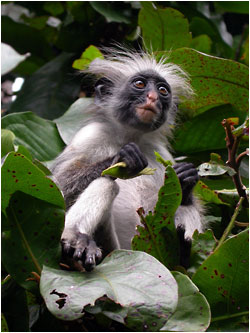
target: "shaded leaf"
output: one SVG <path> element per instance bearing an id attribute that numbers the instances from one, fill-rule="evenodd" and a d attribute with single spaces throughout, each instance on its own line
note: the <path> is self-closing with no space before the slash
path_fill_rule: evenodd
<path id="1" fill-rule="evenodd" d="M 97 1 L 91 1 L 90 3 L 92 7 L 106 18 L 107 22 L 114 22 L 125 23 L 129 24 L 130 23 L 130 19 L 127 14 L 128 13 L 127 9 L 126 11 L 121 9 L 114 3 L 105 2 Z M 117 3 L 121 4 L 121 1 Z"/>
<path id="2" fill-rule="evenodd" d="M 11 198 L 8 206 L 6 210 L 6 216 L 3 228 L 2 245 L 2 259 L 4 266 L 8 272 L 15 280 L 19 285 L 32 291 L 36 290 L 38 286 L 35 281 L 26 281 L 32 276 L 31 272 L 41 273 L 42 265 L 46 264 L 54 267 L 58 267 L 61 253 L 60 243 L 60 239 L 64 223 L 64 210 L 56 206 L 28 195 L 21 192 L 16 192 Z"/>
<path id="3" fill-rule="evenodd" d="M 132 248 L 135 250 L 139 250 L 144 251 L 152 255 L 168 267 L 172 268 L 179 264 L 179 256 L 178 239 L 174 221 L 174 216 L 176 211 L 182 200 L 182 192 L 179 180 L 174 170 L 170 165 L 166 168 L 164 185 L 159 189 L 158 200 L 153 213 L 149 212 L 147 216 L 144 216 L 143 209 L 138 210 L 141 220 L 142 225 L 137 227 L 138 234 L 133 237 L 132 244 Z"/>
<path id="4" fill-rule="evenodd" d="M 93 102 L 93 98 L 79 98 L 79 99 L 75 101 L 65 113 L 61 117 L 54 120 L 56 124 L 61 137 L 65 143 L 65 144 L 69 144 L 73 138 L 76 133 L 83 127 L 84 120 L 88 119 L 89 115 L 86 111 Z"/>
<path id="5" fill-rule="evenodd" d="M 52 160 L 61 152 L 64 147 L 64 144 L 57 130 L 56 125 L 52 122 L 41 118 L 37 116 L 31 112 L 22 112 L 24 113 L 11 114 L 6 116 L 2 118 L 2 128 L 10 130 L 15 134 L 15 144 L 24 146 L 31 152 L 33 156 L 39 160 L 44 161 Z"/>
<path id="6" fill-rule="evenodd" d="M 206 331 L 210 323 L 210 317 L 211 317 L 209 304 L 204 296 L 200 293 L 198 289 L 189 278 L 185 275 L 179 272 L 172 272 L 178 284 L 178 304 L 176 309 L 174 313 L 160 331 L 177 332 L 201 332 Z"/>
<path id="7" fill-rule="evenodd" d="M 57 16 L 63 13 L 64 12 L 64 8 L 62 3 L 58 1 L 46 1 L 43 6 L 43 9 L 48 12 L 52 15 L 55 16 Z"/>
<path id="8" fill-rule="evenodd" d="M 198 51 L 206 53 L 211 53 L 212 40 L 211 39 L 208 35 L 202 34 L 192 39 L 190 47 L 197 50 Z"/>
<path id="9" fill-rule="evenodd" d="M 40 290 L 48 308 L 56 317 L 66 320 L 74 320 L 83 316 L 84 312 L 84 307 L 87 305 L 93 306 L 97 300 L 105 295 L 116 304 L 118 304 L 126 310 L 126 325 L 136 331 L 158 331 L 177 307 L 177 285 L 174 278 L 168 270 L 154 258 L 146 253 L 122 250 L 117 250 L 104 259 L 102 263 L 96 267 L 94 271 L 82 273 L 57 270 L 44 266 L 41 277 Z M 123 320 L 120 315 L 118 321 Z"/>
<path id="10" fill-rule="evenodd" d="M 194 275 L 192 280 L 206 297 L 211 307 L 212 315 L 213 319 L 221 315 L 230 317 L 231 313 L 239 316 L 248 310 L 249 301 L 248 298 L 248 258 L 249 254 L 248 243 L 248 230 L 246 230 L 230 238 L 226 241 L 205 260 Z"/>
<path id="11" fill-rule="evenodd" d="M 206 230 L 204 233 L 200 233 L 196 230 L 193 235 L 190 259 L 190 266 L 188 269 L 188 273 L 194 274 L 200 266 L 208 257 L 211 254 L 215 247 L 216 243 L 216 241 L 212 230 Z"/>
<path id="12" fill-rule="evenodd" d="M 25 81 L 16 99 L 11 105 L 10 112 L 18 112 L 31 111 L 42 117 L 49 119 L 53 119 L 62 115 L 78 96 L 80 89 L 80 80 L 79 76 L 73 75 L 71 67 L 74 54 L 70 53 L 63 53 L 58 56 L 44 65 L 27 79 Z"/>
<path id="13" fill-rule="evenodd" d="M 142 8 L 139 13 L 138 22 L 142 30 L 142 34 L 145 45 L 150 50 L 158 51 L 159 50 L 173 50 L 177 48 L 185 46 L 189 46 L 192 38 L 189 32 L 189 28 L 188 21 L 183 14 L 175 9 L 171 8 L 166 8 L 162 9 L 156 8 L 151 2 L 143 1 L 142 4 Z"/>
<path id="14" fill-rule="evenodd" d="M 2 302 L 1 305 L 1 311 L 4 315 L 8 326 L 8 330 L 4 330 L 3 322 L 2 321 L 1 332 L 29 332 L 29 313 L 27 304 L 27 300 L 25 290 L 16 283 L 13 279 L 14 278 L 10 278 L 2 282 L 1 295 Z"/>
<path id="15" fill-rule="evenodd" d="M 55 205 L 64 209 L 65 206 L 63 197 L 61 192 L 52 180 L 45 176 L 45 174 L 28 159 L 24 155 L 18 154 L 20 153 L 10 152 L 6 158 L 2 167 L 2 179 L 4 180 L 2 186 L 2 210 L 4 211 L 8 205 L 11 196 L 17 191 L 21 191 L 30 195 L 34 197 Z"/>
<path id="16" fill-rule="evenodd" d="M 15 150 L 14 145 L 15 134 L 11 131 L 6 129 L 2 129 L 1 132 L 1 157 L 5 156 L 8 153 Z"/>
<path id="17" fill-rule="evenodd" d="M 240 112 L 229 105 L 225 105 L 210 109 L 187 121 L 177 128 L 175 132 L 173 146 L 176 152 L 180 154 L 189 154 L 197 152 L 208 151 L 210 153 L 219 149 L 225 149 L 225 131 L 221 125 L 221 121 L 229 116 L 233 114 L 239 116 L 241 121 L 243 122 L 245 118 L 246 114 L 245 112 Z"/>

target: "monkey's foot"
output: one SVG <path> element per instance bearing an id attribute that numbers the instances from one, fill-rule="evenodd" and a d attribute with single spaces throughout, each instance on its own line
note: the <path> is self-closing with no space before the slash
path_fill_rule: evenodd
<path id="1" fill-rule="evenodd" d="M 62 252 L 63 258 L 67 261 L 71 259 L 77 262 L 81 262 L 83 267 L 86 271 L 90 271 L 100 262 L 102 257 L 102 253 L 101 249 L 97 246 L 95 242 L 89 235 L 78 232 L 74 235 L 74 238 L 68 239 L 63 237 L 61 240 L 62 248 Z"/>

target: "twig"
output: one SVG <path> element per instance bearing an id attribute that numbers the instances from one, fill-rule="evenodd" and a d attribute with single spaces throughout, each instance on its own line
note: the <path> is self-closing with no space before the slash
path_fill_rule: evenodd
<path id="1" fill-rule="evenodd" d="M 223 126 L 226 132 L 226 144 L 228 151 L 228 160 L 226 164 L 235 170 L 236 174 L 232 176 L 233 181 L 236 187 L 238 193 L 240 197 L 242 197 L 245 199 L 243 203 L 244 207 L 248 207 L 248 199 L 245 187 L 242 183 L 240 175 L 239 170 L 240 163 L 245 154 L 241 154 L 237 157 L 236 155 L 237 151 L 240 141 L 241 137 L 239 136 L 234 136 L 232 132 L 232 126 L 229 121 L 228 122 L 225 118 L 222 122 L 222 126 Z"/>
<path id="2" fill-rule="evenodd" d="M 221 238 L 218 243 L 217 248 L 216 246 L 215 252 L 221 246 L 231 231 L 234 226 L 236 219 L 237 215 L 238 215 L 241 208 L 242 204 L 244 200 L 243 196 L 242 198 L 241 196 L 240 199 L 238 203 L 237 204 L 236 208 L 232 217 L 230 221 Z"/>

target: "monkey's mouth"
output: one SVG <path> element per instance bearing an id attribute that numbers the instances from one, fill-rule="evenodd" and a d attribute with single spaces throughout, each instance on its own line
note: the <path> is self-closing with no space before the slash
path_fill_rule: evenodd
<path id="1" fill-rule="evenodd" d="M 152 105 L 146 104 L 147 105 L 138 106 L 136 109 L 136 113 L 139 119 L 143 122 L 148 123 L 152 122 L 155 117 L 158 113 L 159 112 L 158 108 Z"/>

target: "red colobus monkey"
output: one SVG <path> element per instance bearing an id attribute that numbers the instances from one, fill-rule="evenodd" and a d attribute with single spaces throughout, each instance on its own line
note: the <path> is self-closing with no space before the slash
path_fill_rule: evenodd
<path id="1" fill-rule="evenodd" d="M 65 197 L 67 209 L 65 225 L 61 240 L 63 256 L 70 258 L 75 261 L 80 261 L 86 270 L 92 270 L 104 255 L 115 249 L 130 249 L 133 236 L 140 221 L 137 211 L 138 207 L 143 207 L 146 212 L 154 209 L 157 200 L 159 188 L 163 185 L 165 168 L 155 161 L 154 151 L 158 151 L 164 159 L 174 161 L 169 149 L 167 138 L 170 134 L 170 125 L 174 120 L 177 110 L 177 104 L 179 100 L 190 96 L 192 92 L 187 75 L 176 65 L 169 63 L 163 58 L 158 63 L 153 56 L 144 52 L 117 51 L 110 49 L 110 55 L 103 59 L 95 59 L 88 68 L 88 73 L 93 74 L 98 78 L 95 87 L 95 102 L 91 109 L 93 115 L 75 136 L 72 141 L 56 160 L 53 170 L 53 174 Z M 197 228 L 199 232 L 203 231 L 201 208 L 197 200 L 193 197 L 192 190 L 198 179 L 197 171 L 191 163 L 177 163 L 174 167 L 181 183 L 183 194 L 182 202 L 175 215 L 175 224 L 182 240 L 182 264 L 187 266 L 187 260 L 190 243 L 193 233 Z M 101 176 L 102 171 L 113 164 L 120 161 L 125 161 L 128 173 L 134 176 L 148 165 L 157 169 L 154 175 L 138 177 L 126 180 L 115 179 L 108 176 Z"/>

